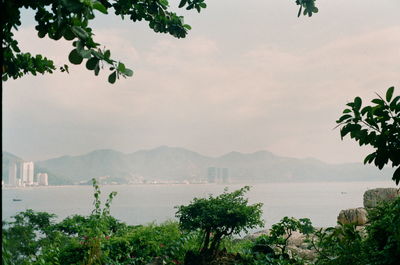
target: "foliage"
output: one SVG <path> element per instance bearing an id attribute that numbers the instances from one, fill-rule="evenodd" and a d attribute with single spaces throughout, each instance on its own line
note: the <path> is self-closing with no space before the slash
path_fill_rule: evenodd
<path id="1" fill-rule="evenodd" d="M 263 225 L 263 221 L 261 220 L 262 210 L 261 211 L 262 203 L 248 205 L 248 200 L 243 197 L 245 193 L 250 189 L 246 186 L 234 192 L 228 193 L 226 189 L 224 193 L 216 197 L 210 195 L 209 198 L 195 198 L 188 206 L 179 206 L 176 215 L 179 219 L 180 226 L 183 230 L 190 231 L 199 231 L 202 235 L 202 241 L 200 253 L 204 256 L 213 258 L 217 253 L 223 238 Z"/>
<path id="2" fill-rule="evenodd" d="M 254 265 L 263 264 L 269 264 L 273 265 L 284 264 L 304 264 L 303 260 L 293 255 L 289 255 L 287 251 L 289 240 L 295 231 L 302 233 L 308 237 L 314 230 L 310 220 L 307 218 L 298 219 L 291 217 L 284 217 L 280 222 L 273 225 L 268 234 L 262 235 L 255 239 L 250 249 L 250 256 L 248 256 L 245 263 Z M 280 252 L 276 253 L 277 249 Z"/>
<path id="3" fill-rule="evenodd" d="M 396 265 L 400 259 L 400 197 L 394 201 L 389 203 L 384 203 L 375 208 L 368 211 L 369 224 L 362 230 L 358 229 L 355 225 L 348 224 L 320 230 L 316 234 L 317 241 L 312 241 L 318 254 L 316 265 L 345 265 L 349 264 L 362 265 L 368 264 L 371 265 Z"/>
<path id="4" fill-rule="evenodd" d="M 368 253 L 368 259 L 370 263 L 375 265 L 382 264 L 393 265 L 398 264 L 400 257 L 400 197 L 391 203 L 385 202 L 374 209 L 369 210 L 368 214 L 369 222 L 370 223 L 366 228 L 368 235 L 365 242 L 366 253 Z"/>
<path id="5" fill-rule="evenodd" d="M 168 0 L 142 0 L 138 1 L 120 0 L 38 0 L 34 1 L 22 0 L 20 1 L 0 1 L 0 16 L 2 27 L 2 51 L 0 60 L 2 64 L 0 68 L 2 80 L 5 81 L 9 78 L 19 78 L 29 73 L 33 75 L 48 73 L 52 73 L 56 68 L 53 61 L 42 55 L 34 55 L 20 50 L 18 42 L 14 37 L 13 30 L 17 30 L 21 25 L 21 10 L 25 8 L 34 10 L 35 14 L 34 18 L 37 23 L 35 28 L 39 38 L 47 37 L 56 41 L 62 38 L 72 42 L 73 48 L 70 52 L 68 58 L 70 63 L 79 65 L 85 62 L 86 68 L 98 75 L 101 69 L 108 67 L 110 71 L 108 82 L 113 83 L 121 77 L 133 76 L 133 71 L 127 68 L 123 63 L 112 58 L 111 52 L 95 41 L 93 37 L 95 35 L 90 24 L 95 17 L 101 13 L 106 15 L 112 12 L 123 19 L 128 18 L 133 22 L 144 21 L 148 22 L 148 26 L 155 32 L 169 34 L 177 38 L 184 38 L 191 29 L 190 25 L 184 23 L 184 18 L 171 11 Z M 302 13 L 309 16 L 319 11 L 315 6 L 315 0 L 296 0 L 296 4 L 300 6 L 298 17 Z M 207 6 L 204 0 L 180 0 L 178 7 L 190 10 L 194 9 L 199 12 Z M 61 72 L 69 72 L 68 64 L 60 67 Z"/>
<path id="6" fill-rule="evenodd" d="M 93 179 L 93 184 L 95 191 L 94 210 L 88 217 L 78 216 L 69 217 L 57 224 L 52 220 L 57 216 L 44 212 L 35 212 L 30 209 L 20 213 L 13 217 L 14 221 L 3 223 L 3 238 L 7 243 L 7 250 L 11 256 L 12 264 L 82 264 L 100 264 L 104 258 L 102 248 L 105 238 L 111 235 L 123 230 L 126 226 L 120 223 L 114 218 L 109 215 L 109 210 L 112 200 L 116 193 L 112 192 L 109 196 L 103 209 L 101 208 L 100 195 L 100 190 L 95 179 Z"/>
<path id="7" fill-rule="evenodd" d="M 187 233 L 183 234 L 179 229 L 178 223 L 174 222 L 167 222 L 160 225 L 151 224 L 149 225 L 132 227 L 125 233 L 123 235 L 112 237 L 106 243 L 104 248 L 108 250 L 108 264 L 146 264 L 156 259 L 160 260 L 164 264 L 177 264 L 182 262 L 185 254 L 189 250 L 197 248 L 198 237 L 192 233 Z"/>
<path id="8" fill-rule="evenodd" d="M 296 0 L 296 4 L 300 6 L 298 13 L 298 18 L 302 13 L 303 10 L 303 15 L 307 15 L 310 17 L 311 17 L 313 13 L 317 13 L 318 12 L 318 8 L 315 5 L 315 1 L 317 0 Z M 304 7 L 304 11 L 303 9 Z"/>
<path id="9" fill-rule="evenodd" d="M 57 40 L 63 38 L 68 41 L 72 41 L 73 49 L 69 54 L 69 61 L 73 64 L 80 64 L 86 59 L 86 68 L 98 75 L 101 68 L 108 64 L 111 73 L 108 79 L 109 83 L 114 83 L 118 77 L 132 76 L 133 72 L 122 63 L 112 59 L 110 50 L 100 48 L 101 44 L 96 42 L 93 38 L 94 34 L 90 24 L 98 12 L 105 14 L 112 12 L 123 19 L 128 18 L 134 22 L 144 20 L 148 22 L 151 29 L 156 32 L 167 33 L 177 38 L 184 38 L 191 27 L 184 23 L 183 17 L 169 10 L 169 0 L 156 0 L 152 1 L 146 0 L 139 1 L 117 0 L 113 1 L 109 0 L 45 0 L 29 1 L 25 0 L 21 1 L 1 1 L 2 35 L 3 58 L 2 73 L 3 80 L 21 77 L 28 73 L 35 75 L 39 73 L 51 73 L 56 69 L 52 61 L 41 55 L 33 56 L 29 53 L 24 53 L 20 49 L 12 31 L 21 26 L 21 9 L 26 8 L 34 10 L 38 37 L 43 38 L 47 35 L 50 39 Z M 195 9 L 199 12 L 206 7 L 204 0 L 181 0 L 179 6 L 188 10 Z M 68 66 L 64 65 L 60 70 L 68 72 Z"/>
<path id="10" fill-rule="evenodd" d="M 274 224 L 269 232 L 269 234 L 266 238 L 268 243 L 280 248 L 282 255 L 286 253 L 286 249 L 290 238 L 295 231 L 299 232 L 305 235 L 310 235 L 314 230 L 314 229 L 309 218 L 302 218 L 298 220 L 292 217 L 290 218 L 286 216 L 278 223 Z"/>
<path id="11" fill-rule="evenodd" d="M 365 264 L 363 258 L 362 251 L 362 240 L 361 233 L 356 228 L 355 224 L 339 224 L 339 226 L 325 229 L 321 229 L 316 232 L 315 235 L 317 239 L 316 242 L 313 241 L 314 246 L 318 254 L 318 258 L 316 264 L 321 265 L 330 265 L 351 264 L 358 265 Z"/>
<path id="12" fill-rule="evenodd" d="M 394 87 L 389 87 L 384 98 L 377 94 L 378 97 L 370 101 L 374 104 L 362 107 L 362 98 L 356 97 L 353 102 L 347 104 L 348 108 L 344 110 L 342 115 L 337 122 L 341 128 L 340 131 L 342 138 L 349 134 L 353 138 L 358 142 L 360 146 L 365 145 L 369 145 L 376 149 L 364 159 L 364 163 L 374 163 L 379 169 L 383 168 L 385 164 L 391 162 L 393 167 L 397 167 L 392 178 L 398 185 L 400 181 L 400 95 L 393 97 Z"/>
<path id="13" fill-rule="evenodd" d="M 9 222 L 4 222 L 2 231 L 4 240 L 8 243 L 6 245 L 11 258 L 12 262 L 16 264 L 30 264 L 36 260 L 37 260 L 37 254 L 41 248 L 44 242 L 51 238 L 52 230 L 52 226 L 54 215 L 43 212 L 35 212 L 31 210 L 29 210 L 20 213 L 13 217 L 15 221 Z"/>

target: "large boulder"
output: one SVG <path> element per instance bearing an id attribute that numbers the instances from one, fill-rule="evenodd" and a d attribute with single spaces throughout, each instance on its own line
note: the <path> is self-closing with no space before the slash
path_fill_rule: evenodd
<path id="1" fill-rule="evenodd" d="M 363 199 L 363 203 L 365 208 L 373 208 L 377 206 L 380 202 L 384 202 L 393 201 L 396 197 L 400 196 L 400 192 L 399 189 L 395 188 L 374 188 L 376 189 L 371 189 L 366 191 L 364 194 Z"/>
<path id="2" fill-rule="evenodd" d="M 345 224 L 354 224 L 358 226 L 366 225 L 367 221 L 367 212 L 364 208 L 360 207 L 358 208 L 353 208 L 340 211 L 340 212 L 337 219 L 338 223 Z"/>

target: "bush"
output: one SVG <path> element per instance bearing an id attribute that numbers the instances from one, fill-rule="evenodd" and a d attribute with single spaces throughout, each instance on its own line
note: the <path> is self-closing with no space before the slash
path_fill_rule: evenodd
<path id="1" fill-rule="evenodd" d="M 371 265 L 398 265 L 400 258 L 400 197 L 394 201 L 389 203 L 387 202 L 382 204 L 368 212 L 369 223 L 364 230 L 357 229 L 356 225 L 339 225 L 338 227 L 321 230 L 316 233 L 318 239 L 314 245 L 318 253 L 318 257 L 316 263 L 318 265 L 345 265 L 349 264 L 362 265 L 368 264 Z"/>
<path id="2" fill-rule="evenodd" d="M 216 197 L 210 195 L 209 198 L 195 198 L 188 206 L 179 206 L 176 215 L 179 219 L 179 223 L 181 228 L 186 231 L 200 231 L 202 238 L 201 246 L 198 257 L 195 253 L 189 254 L 193 257 L 185 263 L 194 262 L 204 263 L 215 259 L 223 239 L 232 235 L 237 234 L 243 231 L 263 225 L 261 218 L 262 213 L 261 209 L 262 203 L 248 205 L 248 200 L 243 197 L 245 193 L 249 190 L 248 186 L 245 187 L 229 194 L 226 189 L 224 193 Z"/>

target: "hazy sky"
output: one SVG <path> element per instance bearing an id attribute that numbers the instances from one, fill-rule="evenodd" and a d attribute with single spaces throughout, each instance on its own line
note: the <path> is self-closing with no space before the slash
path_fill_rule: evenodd
<path id="1" fill-rule="evenodd" d="M 202 13 L 179 11 L 193 28 L 186 39 L 177 39 L 150 31 L 145 23 L 132 23 L 115 17 L 99 16 L 94 25 L 97 40 L 111 49 L 114 58 L 120 59 L 136 73 L 132 78 L 121 80 L 114 85 L 107 84 L 107 74 L 96 77 L 82 66 L 71 67 L 70 74 L 60 73 L 8 81 L 4 84 L 3 101 L 3 149 L 29 160 L 40 160 L 66 154 L 75 155 L 106 148 L 129 152 L 165 145 L 183 147 L 208 155 L 217 156 L 231 151 L 250 152 L 268 150 L 279 155 L 295 157 L 314 157 L 327 162 L 360 162 L 369 150 L 350 140 L 341 141 L 338 129 L 334 130 L 335 122 L 347 102 L 358 96 L 370 100 L 376 92 L 383 94 L 389 86 L 395 85 L 395 94 L 400 94 L 400 0 L 318 0 L 319 13 L 312 17 L 297 17 L 297 7 L 294 0 L 219 0 L 207 1 L 208 7 Z M 27 21 L 17 34 L 24 50 L 47 55 L 61 65 L 66 62 L 72 43 L 37 38 L 31 18 L 26 14 Z M 177 6 L 178 1 L 172 1 L 171 6 Z"/>

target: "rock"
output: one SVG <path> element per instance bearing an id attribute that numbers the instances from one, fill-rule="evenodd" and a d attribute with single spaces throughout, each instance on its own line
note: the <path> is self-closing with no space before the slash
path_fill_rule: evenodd
<path id="1" fill-rule="evenodd" d="M 356 208 L 348 209 L 340 211 L 340 212 L 337 219 L 338 223 L 345 224 L 354 224 L 358 226 L 366 225 L 367 221 L 367 212 L 364 208 L 360 207 Z"/>
<path id="2" fill-rule="evenodd" d="M 364 194 L 363 199 L 363 203 L 365 208 L 373 208 L 377 206 L 380 202 L 384 202 L 392 201 L 396 198 L 400 196 L 400 190 L 396 188 L 374 188 L 376 189 L 371 189 L 366 191 Z"/>

